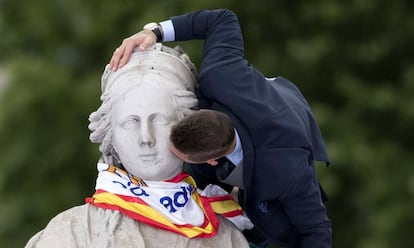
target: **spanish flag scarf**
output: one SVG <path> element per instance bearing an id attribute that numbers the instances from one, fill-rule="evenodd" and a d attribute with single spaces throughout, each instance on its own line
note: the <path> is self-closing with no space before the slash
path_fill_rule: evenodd
<path id="1" fill-rule="evenodd" d="M 86 202 L 100 208 L 109 209 L 119 211 L 129 217 L 155 227 L 178 233 L 189 238 L 200 237 L 207 238 L 215 235 L 219 226 L 219 222 L 215 214 L 220 214 L 237 225 L 242 221 L 242 229 L 252 227 L 251 222 L 243 214 L 241 207 L 233 200 L 232 196 L 216 185 L 210 185 L 203 191 L 196 189 L 196 185 L 192 177 L 185 173 L 181 173 L 171 180 L 165 181 L 145 181 L 146 186 L 140 185 L 140 180 L 134 177 L 124 170 L 108 164 L 98 163 L 98 170 L 99 172 L 96 185 L 96 192 L 91 198 L 87 198 Z"/>

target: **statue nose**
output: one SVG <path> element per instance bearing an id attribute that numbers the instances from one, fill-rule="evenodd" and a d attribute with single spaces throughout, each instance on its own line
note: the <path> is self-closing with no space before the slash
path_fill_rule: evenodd
<path id="1" fill-rule="evenodd" d="M 145 147 L 146 146 L 151 147 L 155 145 L 155 141 L 153 133 L 153 131 L 150 125 L 142 125 L 141 128 L 140 133 L 141 131 L 140 137 L 139 144 L 141 147 Z"/>
<path id="2" fill-rule="evenodd" d="M 154 146 L 154 142 L 150 141 L 141 141 L 140 144 L 141 147 L 149 146 L 150 147 Z"/>

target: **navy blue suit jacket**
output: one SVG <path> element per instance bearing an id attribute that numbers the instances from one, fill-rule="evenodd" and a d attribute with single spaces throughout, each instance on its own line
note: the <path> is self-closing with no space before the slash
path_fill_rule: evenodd
<path id="1" fill-rule="evenodd" d="M 270 81 L 244 59 L 244 49 L 241 31 L 236 15 L 230 10 L 205 10 L 170 18 L 174 25 L 176 41 L 199 39 L 205 40 L 199 74 L 199 90 L 202 106 L 225 113 L 230 117 L 240 136 L 243 148 L 243 200 L 241 204 L 244 210 L 257 228 L 275 243 L 284 244 L 290 247 L 331 247 L 331 228 L 325 206 L 322 201 L 320 188 L 315 172 L 314 161 L 319 160 L 329 163 L 320 130 L 307 102 L 295 85 L 280 76 Z M 209 178 L 213 183 L 215 178 Z"/>

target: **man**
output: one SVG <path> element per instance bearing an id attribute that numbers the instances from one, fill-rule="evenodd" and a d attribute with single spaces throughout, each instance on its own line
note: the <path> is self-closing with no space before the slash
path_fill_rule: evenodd
<path id="1" fill-rule="evenodd" d="M 198 94 L 200 107 L 209 109 L 200 112 L 187 118 L 174 127 L 170 138 L 172 143 L 171 150 L 176 156 L 189 163 L 188 170 L 201 188 L 209 183 L 219 183 L 227 186 L 228 191 L 234 186 L 240 187 L 239 196 L 241 205 L 255 226 L 254 231 L 245 234 L 249 241 L 264 247 L 268 244 L 268 240 L 282 247 L 332 247 L 331 226 L 324 203 L 326 197 L 319 185 L 314 166 L 314 160 L 329 162 L 319 128 L 307 102 L 297 88 L 289 81 L 281 77 L 270 79 L 265 77 L 245 60 L 242 35 L 237 18 L 231 10 L 204 10 L 188 14 L 174 17 L 157 25 L 152 23 L 145 26 L 143 31 L 126 39 L 115 52 L 110 62 L 111 69 L 116 70 L 127 63 L 130 51 L 137 47 L 141 50 L 145 50 L 147 46 L 156 42 L 179 41 L 198 39 L 204 39 L 204 46 L 198 81 L 200 85 Z M 198 165 L 205 162 L 213 166 Z"/>
<path id="2" fill-rule="evenodd" d="M 194 112 L 190 109 L 198 103 L 193 91 L 195 82 L 194 69 L 186 54 L 158 44 L 148 51 L 133 54 L 129 65 L 114 73 L 106 69 L 102 78 L 102 105 L 90 117 L 91 142 L 99 143 L 102 157 L 97 167 L 99 172 L 96 184 L 96 192 L 92 197 L 87 199 L 87 204 L 66 210 L 52 219 L 44 230 L 35 235 L 29 242 L 26 247 L 154 247 L 177 247 L 181 248 L 204 247 L 240 247 L 247 248 L 248 244 L 242 233 L 232 224 L 214 213 L 215 207 L 209 204 L 231 203 L 233 206 L 219 213 L 233 212 L 237 207 L 230 195 L 211 198 L 204 192 L 197 191 L 190 177 L 182 172 L 183 162 L 169 152 L 169 136 L 171 127 L 181 119 Z M 247 219 L 233 214 L 227 219 L 238 224 Z M 219 190 L 216 186 L 211 189 Z"/>

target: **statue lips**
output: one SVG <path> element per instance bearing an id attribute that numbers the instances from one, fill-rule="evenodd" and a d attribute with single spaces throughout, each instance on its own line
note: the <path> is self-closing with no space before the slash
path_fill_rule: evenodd
<path id="1" fill-rule="evenodd" d="M 147 153 L 143 154 L 139 155 L 139 157 L 142 159 L 140 160 L 147 161 L 155 161 L 157 157 L 157 153 Z"/>

